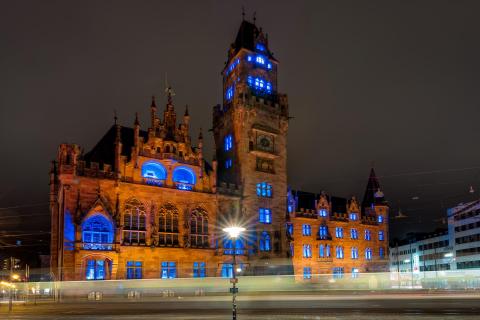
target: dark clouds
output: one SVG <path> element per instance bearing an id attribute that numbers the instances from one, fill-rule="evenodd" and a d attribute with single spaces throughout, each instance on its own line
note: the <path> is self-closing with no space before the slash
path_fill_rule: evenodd
<path id="1" fill-rule="evenodd" d="M 117 110 L 121 124 L 132 125 L 135 111 L 140 112 L 142 124 L 147 126 L 149 101 L 151 94 L 162 95 L 165 73 L 176 91 L 175 104 L 178 112 L 183 112 L 185 104 L 189 104 L 195 138 L 200 127 L 211 127 L 211 107 L 221 101 L 221 72 L 229 44 L 234 38 L 241 19 L 241 5 L 246 7 L 248 17 L 256 9 L 259 24 L 269 33 L 270 45 L 280 62 L 279 77 L 280 91 L 288 93 L 292 117 L 289 138 L 289 182 L 293 187 L 313 191 L 325 190 L 342 196 L 363 195 L 370 165 L 373 160 L 387 197 L 397 211 L 398 206 L 411 217 L 393 223 L 395 235 L 410 230 L 435 227 L 434 220 L 443 215 L 446 207 L 469 198 L 468 188 L 471 184 L 480 191 L 478 167 L 480 158 L 478 150 L 480 105 L 478 78 L 480 72 L 479 13 L 480 5 L 477 1 L 313 1 L 309 2 L 247 1 L 57 1 L 0 1 L 0 142 L 2 158 L 0 169 L 0 206 L 48 201 L 48 162 L 54 158 L 57 145 L 62 142 L 75 142 L 89 149 L 113 122 L 113 109 Z M 212 149 L 212 137 L 207 138 L 207 148 Z M 415 175 L 411 173 L 426 171 L 437 172 Z"/>

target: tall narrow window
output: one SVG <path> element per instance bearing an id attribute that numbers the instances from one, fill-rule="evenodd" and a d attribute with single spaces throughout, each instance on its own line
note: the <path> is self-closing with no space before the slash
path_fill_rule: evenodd
<path id="1" fill-rule="evenodd" d="M 330 257 L 331 256 L 331 252 L 330 245 L 327 244 L 325 247 L 325 255 L 326 257 Z"/>
<path id="2" fill-rule="evenodd" d="M 349 213 L 349 218 L 351 221 L 355 221 L 359 219 L 358 218 L 357 213 Z"/>
<path id="3" fill-rule="evenodd" d="M 371 239 L 371 231 L 367 229 L 365 231 L 365 240 L 370 241 Z"/>
<path id="4" fill-rule="evenodd" d="M 322 244 L 320 244 L 319 247 L 319 256 L 320 258 L 324 258 L 325 256 L 325 246 Z"/>
<path id="5" fill-rule="evenodd" d="M 123 236 L 123 243 L 131 245 L 144 245 L 146 236 L 146 217 L 145 208 L 141 202 L 135 199 L 133 199 L 128 201 L 125 205 L 124 217 Z"/>
<path id="6" fill-rule="evenodd" d="M 158 230 L 159 240 L 158 242 L 160 246 L 178 246 L 179 244 L 178 214 L 178 210 L 172 204 L 168 204 L 160 208 L 159 213 L 159 217 Z"/>
<path id="7" fill-rule="evenodd" d="M 379 241 L 384 241 L 384 233 L 383 231 L 379 231 L 378 233 L 378 237 Z"/>
<path id="8" fill-rule="evenodd" d="M 168 261 L 164 261 L 162 262 L 161 263 L 161 278 L 164 279 L 171 279 L 176 278 L 177 275 L 176 270 L 176 263 L 174 262 Z"/>
<path id="9" fill-rule="evenodd" d="M 336 258 L 339 259 L 343 259 L 344 257 L 344 252 L 343 247 L 339 246 L 337 246 L 336 249 Z"/>
<path id="10" fill-rule="evenodd" d="M 201 208 L 197 208 L 191 213 L 190 224 L 190 245 L 193 247 L 209 247 L 208 238 L 209 234 L 208 233 L 208 215 L 206 211 Z"/>
<path id="11" fill-rule="evenodd" d="M 319 238 L 322 239 L 326 239 L 328 236 L 328 227 L 326 226 L 320 226 L 319 229 Z"/>
<path id="12" fill-rule="evenodd" d="M 226 169 L 230 169 L 232 166 L 232 159 L 228 158 L 230 159 L 226 159 L 225 162 L 225 167 Z"/>
<path id="13" fill-rule="evenodd" d="M 231 133 L 224 138 L 224 150 L 227 151 L 231 150 L 233 147 L 233 136 Z"/>
<path id="14" fill-rule="evenodd" d="M 377 218 L 378 223 L 381 223 L 379 224 L 383 223 L 384 219 L 385 218 L 381 215 L 380 214 Z"/>
<path id="15" fill-rule="evenodd" d="M 354 228 L 352 228 L 351 231 L 351 239 L 355 239 L 354 240 L 358 239 L 358 230 Z"/>
<path id="16" fill-rule="evenodd" d="M 272 197 L 272 186 L 269 184 L 265 182 L 261 182 L 263 183 L 257 183 L 256 188 L 256 190 L 257 196 L 262 197 L 268 197 L 268 198 Z"/>
<path id="17" fill-rule="evenodd" d="M 359 269 L 357 268 L 352 268 L 352 278 L 358 278 L 359 274 Z"/>
<path id="18" fill-rule="evenodd" d="M 379 249 L 379 255 L 380 259 L 384 259 L 385 258 L 385 254 L 384 249 L 385 248 L 381 247 Z"/>
<path id="19" fill-rule="evenodd" d="M 342 267 L 334 267 L 333 270 L 333 277 L 334 279 L 338 279 L 343 278 L 344 270 L 344 268 Z"/>
<path id="20" fill-rule="evenodd" d="M 196 278 L 202 278 L 206 277 L 206 263 L 204 262 L 194 262 L 193 265 L 193 277 Z"/>
<path id="21" fill-rule="evenodd" d="M 365 257 L 367 260 L 371 260 L 372 258 L 372 252 L 371 248 L 366 248 L 365 253 Z"/>
<path id="22" fill-rule="evenodd" d="M 351 258 L 354 259 L 358 259 L 359 256 L 358 249 L 359 248 L 353 247 L 351 249 Z"/>
<path id="23" fill-rule="evenodd" d="M 309 224 L 303 224 L 302 228 L 302 232 L 303 236 L 310 236 L 311 234 L 311 225 Z"/>
<path id="24" fill-rule="evenodd" d="M 140 261 L 127 261 L 126 269 L 127 271 L 126 278 L 129 279 L 142 279 L 143 274 L 142 269 L 142 262 Z"/>
<path id="25" fill-rule="evenodd" d="M 320 209 L 318 212 L 320 217 L 327 217 L 328 211 L 327 213 L 327 209 Z"/>
<path id="26" fill-rule="evenodd" d="M 312 256 L 312 254 L 311 245 L 307 244 L 304 244 L 303 247 L 303 257 L 306 258 L 311 258 Z"/>
<path id="27" fill-rule="evenodd" d="M 341 227 L 336 227 L 336 238 L 343 238 L 343 228 Z"/>
<path id="28" fill-rule="evenodd" d="M 312 278 L 312 274 L 311 267 L 304 267 L 303 270 L 303 278 L 307 280 L 307 279 L 311 279 Z"/>
<path id="29" fill-rule="evenodd" d="M 294 228 L 294 227 L 292 223 L 287 223 L 286 226 L 287 233 L 289 236 L 293 236 Z"/>
<path id="30" fill-rule="evenodd" d="M 271 241 L 270 236 L 267 231 L 263 231 L 261 235 L 260 240 L 259 250 L 262 251 L 270 251 L 271 249 Z"/>
<path id="31" fill-rule="evenodd" d="M 269 208 L 259 208 L 259 222 L 262 223 L 267 224 L 271 224 L 272 220 L 271 213 L 271 209 Z"/>
<path id="32" fill-rule="evenodd" d="M 222 266 L 221 276 L 224 278 L 232 278 L 233 276 L 233 264 L 225 263 Z"/>

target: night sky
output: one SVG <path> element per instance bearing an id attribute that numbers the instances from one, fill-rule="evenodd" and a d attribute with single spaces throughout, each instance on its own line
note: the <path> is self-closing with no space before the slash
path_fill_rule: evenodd
<path id="1" fill-rule="evenodd" d="M 293 188 L 316 192 L 323 190 L 333 195 L 362 197 L 370 168 L 373 162 L 386 196 L 392 206 L 391 229 L 393 236 L 401 236 L 408 231 L 431 231 L 440 226 L 448 206 L 477 197 L 480 191 L 480 155 L 479 148 L 480 92 L 478 88 L 480 69 L 480 1 L 385 1 L 376 1 L 93 1 L 0 1 L 0 207 L 34 204 L 38 206 L 7 209 L 0 209 L 0 229 L 48 229 L 48 173 L 58 145 L 63 142 L 77 143 L 88 151 L 112 124 L 115 109 L 122 125 L 131 126 L 138 110 L 144 130 L 148 125 L 150 96 L 154 94 L 163 110 L 165 72 L 176 93 L 174 101 L 178 113 L 183 114 L 185 104 L 189 104 L 193 137 L 197 137 L 199 128 L 210 129 L 212 106 L 222 101 L 221 73 L 229 45 L 233 41 L 241 21 L 241 6 L 245 6 L 247 20 L 257 11 L 257 22 L 269 35 L 270 47 L 279 61 L 279 90 L 289 95 L 291 117 L 288 145 L 289 183 Z M 212 135 L 206 136 L 206 150 L 211 160 L 213 145 Z M 393 219 L 400 208 L 409 218 Z M 476 192 L 468 193 L 471 185 Z"/>

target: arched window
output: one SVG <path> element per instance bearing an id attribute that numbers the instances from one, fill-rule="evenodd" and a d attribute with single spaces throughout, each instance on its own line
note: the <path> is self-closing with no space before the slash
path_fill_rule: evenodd
<path id="1" fill-rule="evenodd" d="M 95 214 L 83 222 L 82 227 L 82 234 L 83 248 L 87 250 L 112 250 L 112 246 L 114 235 L 112 223 L 104 216 L 99 214 Z"/>
<path id="2" fill-rule="evenodd" d="M 148 161 L 143 164 L 142 169 L 142 177 L 149 179 L 165 180 L 167 176 L 167 172 L 165 168 L 161 163 L 154 161 Z"/>
<path id="3" fill-rule="evenodd" d="M 178 246 L 179 244 L 178 211 L 176 207 L 170 204 L 168 204 L 159 209 L 158 233 L 159 235 L 159 242 L 158 242 L 160 246 Z"/>
<path id="4" fill-rule="evenodd" d="M 208 240 L 208 215 L 206 211 L 200 208 L 193 211 L 190 218 L 190 243 L 192 247 L 209 247 Z"/>
<path id="5" fill-rule="evenodd" d="M 259 250 L 262 251 L 270 251 L 271 249 L 271 241 L 270 236 L 267 231 L 263 231 L 261 234 L 260 241 Z"/>
<path id="6" fill-rule="evenodd" d="M 175 168 L 173 172 L 173 181 L 175 182 L 177 189 L 186 190 L 192 190 L 196 180 L 195 174 L 191 168 L 184 166 L 180 166 L 176 168 Z"/>
<path id="7" fill-rule="evenodd" d="M 125 206 L 124 215 L 123 238 L 123 243 L 136 245 L 145 244 L 146 232 L 146 215 L 145 208 L 141 202 L 135 199 L 134 199 L 127 202 Z"/>

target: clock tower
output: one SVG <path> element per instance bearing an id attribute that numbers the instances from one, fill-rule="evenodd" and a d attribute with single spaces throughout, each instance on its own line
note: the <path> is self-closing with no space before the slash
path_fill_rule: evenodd
<path id="1" fill-rule="evenodd" d="M 285 232 L 287 183 L 287 159 L 288 103 L 287 96 L 278 92 L 277 75 L 279 64 L 270 50 L 268 36 L 254 24 L 244 20 L 241 24 L 235 40 L 228 50 L 228 59 L 222 72 L 223 80 L 223 104 L 214 107 L 213 118 L 213 127 L 218 165 L 218 185 L 235 184 L 241 189 L 241 212 L 243 221 L 247 221 L 249 233 L 245 242 L 250 262 L 255 268 L 262 268 L 263 258 L 282 258 L 288 255 L 289 249 Z"/>

